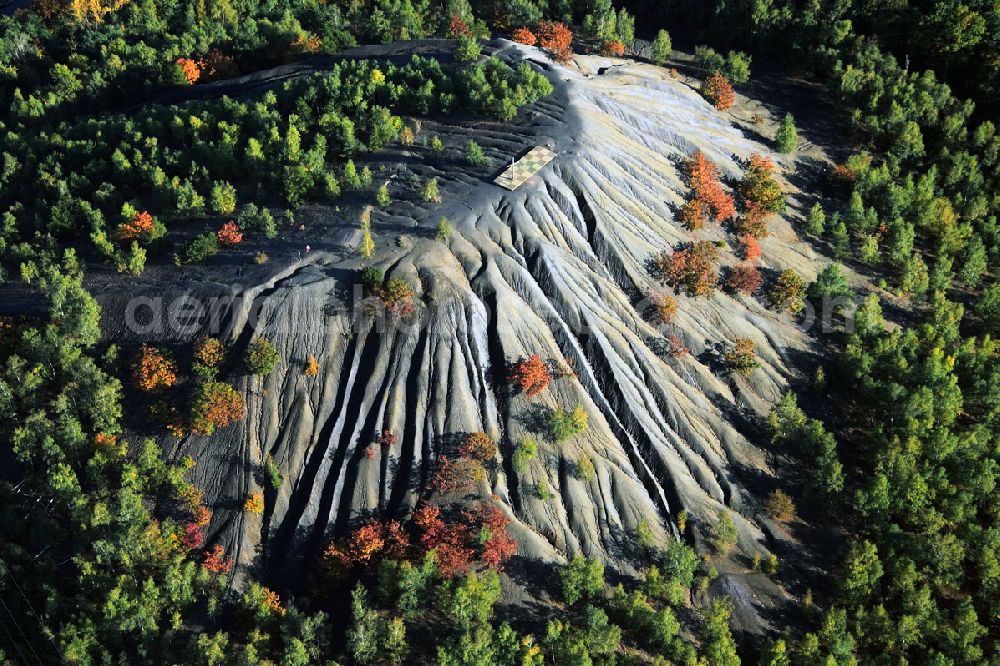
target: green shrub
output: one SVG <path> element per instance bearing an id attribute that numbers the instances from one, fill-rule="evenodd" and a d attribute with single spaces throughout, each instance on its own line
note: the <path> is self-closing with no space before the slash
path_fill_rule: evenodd
<path id="1" fill-rule="evenodd" d="M 230 183 L 223 181 L 216 181 L 212 186 L 210 193 L 210 206 L 212 211 L 217 214 L 224 215 L 228 215 L 234 212 L 236 208 L 236 190 Z"/>
<path id="2" fill-rule="evenodd" d="M 283 482 L 283 477 L 277 465 L 269 454 L 265 459 L 263 467 L 264 476 L 269 486 L 274 490 L 278 490 Z"/>
<path id="3" fill-rule="evenodd" d="M 368 266 L 360 271 L 360 281 L 367 292 L 372 293 L 383 285 L 385 277 L 384 270 L 376 266 Z"/>
<path id="4" fill-rule="evenodd" d="M 277 226 L 274 218 L 268 209 L 264 208 L 262 209 L 253 203 L 249 203 L 242 208 L 236 220 L 237 224 L 240 229 L 247 231 L 260 231 L 269 239 L 274 239 L 277 235 Z"/>
<path id="5" fill-rule="evenodd" d="M 512 458 L 512 465 L 516 473 L 520 475 L 526 471 L 528 462 L 538 456 L 538 449 L 537 442 L 531 437 L 525 437 L 515 448 Z"/>
<path id="6" fill-rule="evenodd" d="M 588 415 L 581 405 L 578 404 L 571 412 L 566 412 L 561 409 L 557 409 L 551 414 L 549 422 L 549 436 L 556 442 L 563 442 L 585 431 L 588 427 Z"/>
<path id="7" fill-rule="evenodd" d="M 464 156 L 467 163 L 474 166 L 488 166 L 491 162 L 482 149 L 475 141 L 470 139 L 465 145 Z"/>
<path id="8" fill-rule="evenodd" d="M 718 513 L 717 521 L 712 533 L 712 542 L 717 551 L 724 553 L 732 549 L 737 542 L 738 536 L 738 532 L 734 522 L 728 511 L 724 509 L 720 509 Z"/>
<path id="9" fill-rule="evenodd" d="M 574 556 L 567 565 L 559 570 L 559 575 L 564 601 L 569 605 L 573 605 L 582 600 L 592 599 L 603 593 L 605 589 L 604 566 L 598 559 L 587 559 L 581 556 Z"/>
<path id="10" fill-rule="evenodd" d="M 259 338 L 250 344 L 247 354 L 246 362 L 247 368 L 252 375 L 259 376 L 264 376 L 270 373 L 276 365 L 279 359 L 279 355 L 273 343 L 265 338 Z"/>
<path id="11" fill-rule="evenodd" d="M 453 232 L 453 229 L 449 221 L 445 217 L 441 217 L 438 223 L 436 233 L 436 239 L 440 241 L 447 241 L 451 236 Z"/>
<path id="12" fill-rule="evenodd" d="M 181 259 L 182 264 L 192 264 L 205 261 L 217 255 L 219 251 L 219 242 L 216 234 L 212 232 L 206 232 L 197 236 L 193 239 L 184 247 Z"/>
<path id="13" fill-rule="evenodd" d="M 478 42 L 474 37 L 468 36 L 459 36 L 455 49 L 455 57 L 458 62 L 471 62 L 477 60 L 481 54 L 481 48 Z"/>

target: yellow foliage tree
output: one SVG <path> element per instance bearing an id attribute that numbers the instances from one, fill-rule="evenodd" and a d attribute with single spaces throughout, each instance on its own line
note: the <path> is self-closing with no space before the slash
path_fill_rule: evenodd
<path id="1" fill-rule="evenodd" d="M 129 0 L 71 0 L 69 5 L 71 13 L 77 22 L 84 22 L 91 21 L 95 23 L 102 23 L 107 14 L 117 11 L 128 4 Z"/>

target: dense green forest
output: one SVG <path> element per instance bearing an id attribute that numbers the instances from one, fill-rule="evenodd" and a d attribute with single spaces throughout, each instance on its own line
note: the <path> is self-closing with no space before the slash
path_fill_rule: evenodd
<path id="1" fill-rule="evenodd" d="M 121 442 L 123 362 L 99 336 L 99 308 L 82 287 L 83 262 L 137 275 L 152 256 L 202 262 L 220 249 L 214 225 L 235 216 L 241 230 L 269 238 L 306 200 L 331 200 L 352 189 L 379 203 L 371 175 L 352 161 L 408 137 L 402 116 L 478 115 L 506 120 L 552 88 L 527 64 L 515 70 L 494 59 L 479 59 L 474 40 L 555 19 L 578 27 L 578 36 L 630 45 L 636 36 L 652 39 L 661 28 L 677 43 L 736 50 L 825 82 L 849 120 L 854 154 L 831 174 L 837 205 L 815 208 L 803 230 L 834 256 L 870 271 L 905 302 L 905 327 L 889 325 L 876 295 L 868 296 L 815 383 L 785 397 L 768 420 L 773 443 L 816 469 L 810 498 L 851 541 L 830 593 L 802 612 L 805 629 L 759 647 L 761 664 L 982 664 L 1000 659 L 1000 492 L 1000 370 L 995 336 L 1000 330 L 1000 140 L 995 123 L 1000 82 L 1000 5 L 978 2 L 739 1 L 726 3 L 583 0 L 482 2 L 267 0 L 40 0 L 0 22 L 0 280 L 32 282 L 52 303 L 50 318 L 0 321 L 0 460 L 7 470 L 0 484 L 1 663 L 324 663 L 336 659 L 379 664 L 426 658 L 445 664 L 632 663 L 739 664 L 725 604 L 715 603 L 684 633 L 677 618 L 689 589 L 708 579 L 692 549 L 680 543 L 646 550 L 645 580 L 613 589 L 596 562 L 576 560 L 559 572 L 560 603 L 547 625 L 530 637 L 495 619 L 504 524 L 485 514 L 476 518 L 483 533 L 457 545 L 437 538 L 437 516 L 352 536 L 319 587 L 350 584 L 352 616 L 344 628 L 330 621 L 321 596 L 284 601 L 257 583 L 236 599 L 224 592 L 232 563 L 221 550 L 201 550 L 206 510 L 183 465 L 166 464 L 152 442 Z M 306 77 L 248 95 L 160 103 L 164 94 L 364 43 L 458 36 L 454 62 L 417 57 L 405 64 L 344 60 Z M 448 546 L 481 563 L 480 573 L 447 577 Z M 701 61 L 739 85 L 747 56 L 717 62 L 703 49 Z M 842 287 L 816 282 L 810 296 Z"/>

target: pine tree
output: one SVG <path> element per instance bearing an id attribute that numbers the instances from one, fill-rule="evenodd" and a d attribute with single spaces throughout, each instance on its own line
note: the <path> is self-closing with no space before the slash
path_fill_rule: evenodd
<path id="1" fill-rule="evenodd" d="M 793 117 L 791 113 L 786 113 L 775 135 L 775 146 L 779 153 L 790 153 L 795 150 L 797 143 L 797 132 L 794 123 Z"/>
<path id="2" fill-rule="evenodd" d="M 421 190 L 421 197 L 424 202 L 439 202 L 441 198 L 438 189 L 438 182 L 437 178 L 428 179 Z"/>
<path id="3" fill-rule="evenodd" d="M 806 219 L 805 226 L 806 232 L 811 235 L 817 237 L 821 236 L 825 230 L 826 218 L 825 212 L 820 204 L 816 203 L 811 208 Z"/>
<path id="4" fill-rule="evenodd" d="M 652 58 L 657 64 L 664 65 L 669 61 L 672 51 L 672 43 L 669 33 L 665 30 L 660 29 L 652 44 Z"/>

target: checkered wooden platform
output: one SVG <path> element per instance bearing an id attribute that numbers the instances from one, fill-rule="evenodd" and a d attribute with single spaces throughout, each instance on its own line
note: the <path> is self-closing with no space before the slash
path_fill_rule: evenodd
<path id="1" fill-rule="evenodd" d="M 525 155 L 496 178 L 495 183 L 500 186 L 512 191 L 516 189 L 555 158 L 556 154 L 549 148 L 545 146 L 536 146 Z"/>

